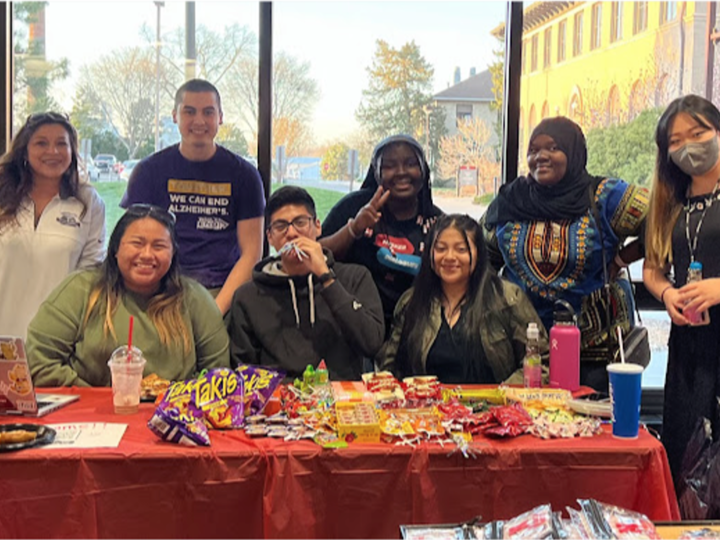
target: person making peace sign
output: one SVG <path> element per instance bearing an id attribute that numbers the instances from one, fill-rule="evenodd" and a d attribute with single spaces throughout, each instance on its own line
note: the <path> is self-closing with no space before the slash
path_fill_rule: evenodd
<path id="1" fill-rule="evenodd" d="M 366 177 L 359 191 L 347 194 L 333 207 L 323 223 L 323 237 L 318 241 L 330 250 L 338 260 L 363 265 L 369 269 L 378 288 L 382 302 L 386 326 L 386 339 L 391 327 L 394 308 L 401 295 L 411 287 L 415 276 L 419 270 L 427 232 L 442 211 L 433 204 L 429 179 L 429 168 L 421 145 L 412 137 L 400 134 L 389 137 L 380 142 L 374 150 Z"/>

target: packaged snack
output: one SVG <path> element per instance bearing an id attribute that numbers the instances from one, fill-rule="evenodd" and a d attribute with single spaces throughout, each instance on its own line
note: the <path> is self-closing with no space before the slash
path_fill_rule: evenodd
<path id="1" fill-rule="evenodd" d="M 653 523 L 647 516 L 630 510 L 606 504 L 593 500 L 579 500 L 580 505 L 586 513 L 590 512 L 594 517 L 599 514 L 606 524 L 613 538 L 624 539 L 651 539 L 649 540 L 661 539 Z"/>
<path id="2" fill-rule="evenodd" d="M 425 526 L 427 527 L 403 528 L 403 536 L 404 540 L 464 540 L 464 529 L 457 527 Z"/>
<path id="3" fill-rule="evenodd" d="M 503 533 L 502 539 L 547 539 L 552 538 L 553 532 L 552 514 L 550 505 L 542 505 L 504 522 Z"/>
<path id="4" fill-rule="evenodd" d="M 194 405 L 201 410 L 205 418 L 214 429 L 241 428 L 244 424 L 244 387 L 243 379 L 232 370 L 228 368 L 218 368 L 209 370 L 197 379 L 193 396 Z"/>
<path id="5" fill-rule="evenodd" d="M 275 390 L 285 376 L 285 372 L 257 366 L 240 364 L 235 371 L 240 375 L 244 382 L 245 402 L 245 414 L 250 415 L 260 414 Z"/>
<path id="6" fill-rule="evenodd" d="M 190 446 L 210 446 L 210 440 L 207 428 L 204 423 L 202 413 L 192 402 L 173 404 L 167 401 L 162 401 L 148 423 L 149 429 L 163 440 Z"/>
<path id="7" fill-rule="evenodd" d="M 532 418 L 528 414 L 518 403 L 513 405 L 494 407 L 490 411 L 500 425 L 484 430 L 484 435 L 504 437 L 508 436 L 512 437 L 520 435 L 526 432 L 533 424 Z"/>

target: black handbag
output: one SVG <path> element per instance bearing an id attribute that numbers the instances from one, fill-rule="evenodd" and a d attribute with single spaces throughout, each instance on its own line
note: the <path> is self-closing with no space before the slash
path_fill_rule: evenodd
<path id="1" fill-rule="evenodd" d="M 631 327 L 630 331 L 622 337 L 624 357 L 626 362 L 640 365 L 644 368 L 649 365 L 651 358 L 648 329 L 643 326 L 637 304 L 633 301 L 638 319 L 638 323 Z M 620 346 L 617 334 L 612 331 L 610 321 L 612 320 L 610 314 L 611 298 L 607 259 L 604 246 L 602 226 L 595 201 L 595 196 L 591 186 L 590 197 L 591 209 L 596 222 L 600 239 L 602 259 L 606 317 L 608 326 L 609 340 L 608 359 L 609 363 L 621 362 Z"/>

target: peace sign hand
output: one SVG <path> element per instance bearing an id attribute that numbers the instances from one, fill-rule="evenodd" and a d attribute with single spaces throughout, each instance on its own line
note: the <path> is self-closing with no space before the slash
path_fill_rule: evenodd
<path id="1" fill-rule="evenodd" d="M 355 217 L 352 226 L 355 234 L 361 235 L 368 228 L 373 228 L 378 222 L 382 214 L 380 211 L 386 202 L 390 195 L 390 191 L 384 191 L 383 187 L 379 186 L 372 198 L 367 204 L 360 209 Z"/>

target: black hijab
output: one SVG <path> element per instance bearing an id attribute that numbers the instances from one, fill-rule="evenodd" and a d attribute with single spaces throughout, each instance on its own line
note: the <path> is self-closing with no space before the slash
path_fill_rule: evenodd
<path id="1" fill-rule="evenodd" d="M 556 117 L 542 120 L 531 134 L 530 145 L 537 136 L 544 134 L 550 136 L 567 158 L 567 169 L 563 178 L 554 186 L 541 186 L 531 175 L 518 177 L 512 182 L 501 187 L 498 194 L 487 210 L 485 224 L 488 229 L 509 221 L 574 220 L 586 213 L 590 205 L 589 187 L 593 186 L 593 193 L 603 178 L 590 175 L 586 170 L 587 158 L 587 148 L 585 138 L 581 129 L 577 124 L 565 117 Z"/>
<path id="2" fill-rule="evenodd" d="M 365 179 L 360 189 L 363 190 L 370 190 L 373 194 L 382 183 L 380 173 L 381 164 L 383 152 L 392 144 L 404 143 L 411 147 L 415 153 L 421 166 L 423 185 L 418 193 L 418 215 L 423 216 L 424 220 L 435 215 L 433 200 L 432 199 L 430 177 L 428 164 L 425 158 L 422 146 L 412 136 L 401 134 L 397 134 L 384 139 L 375 147 Z"/>

